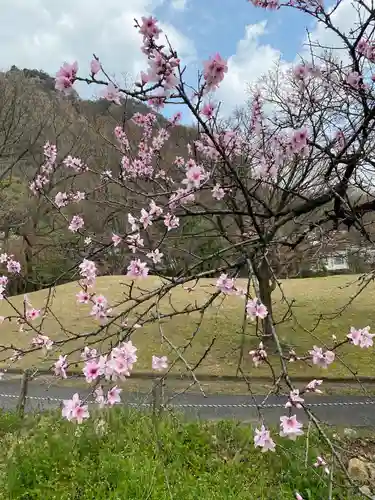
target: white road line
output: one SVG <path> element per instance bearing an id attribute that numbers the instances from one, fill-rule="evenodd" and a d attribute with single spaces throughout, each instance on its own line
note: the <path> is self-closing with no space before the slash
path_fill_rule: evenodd
<path id="1" fill-rule="evenodd" d="M 284 408 L 286 404 L 266 404 L 262 405 L 250 404 L 199 404 L 177 403 L 173 403 L 166 406 L 181 408 Z M 375 404 L 375 401 L 370 400 L 368 401 L 346 402 L 332 402 L 310 403 L 306 403 L 306 407 L 324 407 L 347 406 L 362 406 Z M 47 397 L 27 396 L 27 399 L 38 401 L 58 402 L 61 403 L 62 399 L 51 397 Z M 125 402 L 123 403 L 133 407 L 145 407 L 152 406 L 152 403 L 129 403 Z M 10 394 L 4 394 L 0 393 L 0 398 L 18 398 L 18 395 Z M 94 404 L 95 402 L 91 400 L 87 403 Z"/>

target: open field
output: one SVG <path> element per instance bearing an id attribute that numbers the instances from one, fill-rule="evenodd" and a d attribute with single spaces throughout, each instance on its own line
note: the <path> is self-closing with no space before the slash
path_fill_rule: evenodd
<path id="1" fill-rule="evenodd" d="M 332 346 L 332 333 L 340 340 L 344 339 L 351 325 L 358 327 L 375 325 L 375 286 L 373 282 L 338 316 L 333 314 L 347 304 L 350 299 L 358 290 L 355 276 L 337 276 L 333 277 L 287 280 L 282 282 L 284 293 L 288 300 L 293 300 L 293 317 L 277 326 L 282 342 L 296 349 L 302 356 L 314 344 Z M 244 300 L 236 295 L 218 299 L 206 311 L 201 325 L 198 331 L 199 314 L 195 313 L 180 315 L 162 321 L 163 332 L 174 345 L 180 349 L 191 342 L 184 352 L 184 358 L 193 366 L 203 355 L 214 340 L 212 347 L 196 372 L 218 375 L 235 375 L 239 356 L 239 348 L 243 342 L 245 355 L 242 367 L 248 375 L 270 375 L 267 367 L 254 368 L 247 352 L 260 341 L 254 336 L 255 326 L 249 320 L 245 337 L 241 334 Z M 75 294 L 80 290 L 76 282 L 56 288 L 51 305 L 51 312 L 43 323 L 43 332 L 56 341 L 66 340 L 66 344 L 61 347 L 62 352 L 68 353 L 82 347 L 82 340 L 74 340 L 74 335 L 96 331 L 98 323 L 89 316 L 90 306 L 77 304 Z M 155 322 L 133 332 L 132 341 L 138 348 L 139 359 L 134 370 L 151 370 L 151 355 L 167 354 L 172 360 L 176 355 L 166 341 L 160 346 L 161 331 Z M 175 288 L 168 297 L 162 299 L 157 310 L 152 307 L 151 312 L 161 314 L 170 313 L 173 309 L 181 312 L 188 304 L 205 303 L 214 290 L 215 280 L 202 280 L 190 293 L 180 286 Z M 374 350 L 345 345 L 337 350 L 346 363 L 360 375 L 374 376 Z M 126 296 L 130 281 L 123 277 L 98 277 L 96 288 L 97 294 L 103 294 L 115 306 Z M 337 359 L 328 371 L 309 366 L 302 362 L 289 365 L 292 375 L 351 377 L 349 369 Z M 11 345 L 15 348 L 28 348 L 34 334 L 30 332 L 19 333 L 17 325 L 6 321 L 0 326 L 1 346 Z M 52 361 L 42 357 L 39 352 L 33 352 L 13 366 L 22 368 L 33 365 L 49 367 Z M 90 342 L 104 350 L 108 348 L 110 342 L 114 343 L 118 337 L 113 335 L 115 329 L 111 327 L 96 337 L 90 337 Z M 157 278 L 151 277 L 136 283 L 144 291 L 136 291 L 140 297 L 161 283 Z M 281 302 L 281 292 L 275 291 L 274 295 L 276 323 L 284 316 L 287 306 Z M 48 290 L 28 295 L 33 307 L 43 307 Z M 129 314 L 129 324 L 149 318 L 151 313 L 140 319 L 136 316 L 147 308 L 143 303 Z M 3 300 L 0 304 L 0 315 L 14 314 L 10 305 Z M 180 372 L 187 372 L 184 365 L 180 360 L 172 370 Z M 17 307 L 22 307 L 22 297 L 15 297 L 10 300 Z M 116 313 L 124 310 L 125 305 L 113 307 Z M 11 355 L 10 349 L 6 354 L 1 353 L 0 361 Z M 76 353 L 69 358 L 78 360 L 80 354 Z M 317 324 L 319 318 L 322 314 L 327 316 Z M 275 356 L 274 361 L 276 368 L 278 361 Z M 243 279 L 241 284 L 244 288 L 246 284 Z M 70 369 L 80 369 L 72 365 Z M 52 356 L 56 356 L 56 348 Z"/>
<path id="2" fill-rule="evenodd" d="M 306 456 L 306 437 L 299 437 L 296 442 L 279 438 L 275 429 L 273 436 L 278 444 L 275 453 L 262 453 L 253 446 L 253 428 L 249 425 L 241 425 L 233 421 L 206 422 L 186 422 L 176 414 L 158 421 L 157 432 L 149 415 L 115 409 L 102 413 L 93 414 L 89 420 L 79 426 L 64 420 L 57 414 L 29 415 L 21 422 L 14 414 L 0 414 L 0 444 L 3 451 L 0 458 L 0 498 L 19 500 L 114 500 L 118 499 L 141 500 L 165 500 L 173 498 L 184 500 L 222 500 L 278 500 L 293 499 L 297 491 L 306 499 L 328 498 L 327 474 L 311 466 L 319 454 L 329 458 L 329 454 L 312 431 Z M 336 469 L 333 498 L 344 500 L 360 499 L 355 492 L 344 487 L 344 479 Z"/>

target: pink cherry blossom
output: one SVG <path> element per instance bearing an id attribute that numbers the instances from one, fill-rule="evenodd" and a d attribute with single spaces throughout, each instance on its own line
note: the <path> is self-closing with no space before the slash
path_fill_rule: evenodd
<path id="1" fill-rule="evenodd" d="M 222 293 L 226 294 L 230 294 L 235 292 L 235 282 L 234 278 L 229 278 L 227 274 L 221 274 L 217 281 L 216 282 L 216 286 Z"/>
<path id="2" fill-rule="evenodd" d="M 108 100 L 111 101 L 117 105 L 121 105 L 121 93 L 117 87 L 111 82 L 107 85 L 107 86 L 103 92 L 103 98 Z"/>
<path id="3" fill-rule="evenodd" d="M 35 346 L 41 347 L 46 351 L 47 351 L 51 350 L 53 345 L 53 341 L 47 336 L 39 334 L 37 336 L 32 339 L 31 344 Z"/>
<path id="4" fill-rule="evenodd" d="M 141 212 L 141 216 L 139 219 L 140 223 L 143 224 L 143 228 L 146 229 L 147 227 L 152 225 L 152 218 L 150 214 L 144 209 L 142 207 Z"/>
<path id="5" fill-rule="evenodd" d="M 350 332 L 347 336 L 348 339 L 350 339 L 352 344 L 358 346 L 362 348 L 367 348 L 373 346 L 373 340 L 374 334 L 369 333 L 370 327 L 368 326 L 366 327 L 358 330 L 353 327 L 351 327 Z"/>
<path id="6" fill-rule="evenodd" d="M 90 302 L 90 294 L 87 292 L 83 290 L 80 290 L 76 295 L 77 301 L 78 303 L 87 304 Z"/>
<path id="7" fill-rule="evenodd" d="M 69 155 L 63 160 L 63 164 L 67 167 L 73 169 L 75 172 L 80 173 L 85 171 L 89 168 L 85 165 L 81 159 L 76 157 L 71 157 L 73 156 Z"/>
<path id="8" fill-rule="evenodd" d="M 297 421 L 296 415 L 290 417 L 284 416 L 280 417 L 280 437 L 287 437 L 292 440 L 296 440 L 297 437 L 303 435 L 304 433 L 302 429 L 303 424 Z"/>
<path id="9" fill-rule="evenodd" d="M 36 308 L 31 308 L 26 311 L 26 319 L 30 321 L 32 321 L 38 318 L 41 314 L 41 310 L 35 309 Z"/>
<path id="10" fill-rule="evenodd" d="M 138 234 L 128 236 L 126 241 L 128 245 L 130 250 L 134 253 L 136 252 L 138 248 L 140 248 L 144 246 L 144 240 L 141 238 L 139 233 L 136 233 Z"/>
<path id="11" fill-rule="evenodd" d="M 309 351 L 309 353 L 312 357 L 312 362 L 320 367 L 325 369 L 334 361 L 335 357 L 335 353 L 332 351 L 326 350 L 328 351 L 323 352 L 323 349 L 319 347 L 313 345 L 313 349 Z"/>
<path id="12" fill-rule="evenodd" d="M 224 198 L 225 197 L 225 193 L 224 189 L 219 185 L 221 184 L 216 184 L 211 191 L 212 193 L 212 197 L 217 200 L 220 200 Z"/>
<path id="13" fill-rule="evenodd" d="M 92 59 L 90 63 L 90 69 L 92 76 L 95 76 L 101 69 L 101 65 L 98 59 Z"/>
<path id="14" fill-rule="evenodd" d="M 167 228 L 168 232 L 169 231 L 178 227 L 179 227 L 179 218 L 175 216 L 172 214 L 169 213 L 165 215 L 164 220 L 164 224 Z"/>
<path id="15" fill-rule="evenodd" d="M 168 368 L 168 360 L 166 356 L 158 357 L 153 355 L 152 358 L 152 369 L 158 371 L 162 371 Z"/>
<path id="16" fill-rule="evenodd" d="M 160 263 L 164 254 L 159 251 L 159 249 L 155 249 L 155 250 L 149 253 L 147 253 L 147 257 L 151 259 L 152 260 L 154 264 Z"/>
<path id="17" fill-rule="evenodd" d="M 84 279 L 83 281 L 85 286 L 90 287 L 91 285 L 92 287 L 95 282 L 96 275 L 97 271 L 95 263 L 93 261 L 86 259 L 84 259 L 82 263 L 79 266 L 81 278 L 82 276 Z"/>
<path id="18" fill-rule="evenodd" d="M 62 416 L 68 419 L 68 420 L 72 420 L 72 415 L 73 409 L 81 404 L 78 393 L 75 393 L 72 398 L 71 400 L 63 400 L 63 403 Z"/>
<path id="19" fill-rule="evenodd" d="M 97 354 L 97 350 L 94 348 L 90 348 L 87 346 L 85 346 L 84 349 L 81 354 L 81 359 L 83 359 L 85 361 L 96 358 L 98 353 Z"/>
<path id="20" fill-rule="evenodd" d="M 9 280 L 7 276 L 3 275 L 4 276 L 0 276 L 0 285 L 5 287 L 6 286 L 7 286 Z"/>
<path id="21" fill-rule="evenodd" d="M 207 118 L 210 119 L 214 116 L 215 109 L 215 105 L 213 103 L 209 102 L 205 104 L 202 109 L 201 114 Z"/>
<path id="22" fill-rule="evenodd" d="M 317 456 L 316 462 L 314 463 L 314 467 L 321 467 L 326 465 L 326 461 L 320 456 Z"/>
<path id="23" fill-rule="evenodd" d="M 249 355 L 251 355 L 255 367 L 258 367 L 262 362 L 263 361 L 267 359 L 267 353 L 262 342 L 260 342 L 258 348 L 254 350 L 249 351 Z"/>
<path id="24" fill-rule="evenodd" d="M 323 382 L 323 380 L 319 380 L 313 379 L 313 380 L 309 382 L 306 386 L 305 391 L 308 392 L 313 392 L 320 393 L 323 392 L 316 387 L 319 387 Z"/>
<path id="25" fill-rule="evenodd" d="M 102 408 L 105 406 L 107 401 L 106 401 L 103 390 L 102 386 L 98 386 L 94 392 L 95 396 L 95 402 L 98 403 L 99 407 Z"/>
<path id="26" fill-rule="evenodd" d="M 259 447 L 261 448 L 263 453 L 269 451 L 270 451 L 274 452 L 275 450 L 276 445 L 270 435 L 270 431 L 269 431 L 262 425 L 260 430 L 255 428 L 254 445 L 255 447 Z"/>
<path id="27" fill-rule="evenodd" d="M 373 340 L 374 334 L 371 334 L 369 331 L 370 327 L 368 326 L 363 329 L 362 330 L 362 335 L 360 345 L 361 348 L 368 348 L 373 346 Z"/>
<path id="28" fill-rule="evenodd" d="M 127 268 L 127 276 L 134 277 L 147 277 L 147 276 L 149 272 L 149 268 L 147 267 L 147 263 L 141 262 L 140 259 L 135 259 L 137 260 L 132 260 Z"/>
<path id="29" fill-rule="evenodd" d="M 82 217 L 77 215 L 74 215 L 68 227 L 68 229 L 72 232 L 76 232 L 84 227 L 84 221 Z"/>
<path id="30" fill-rule="evenodd" d="M 302 403 L 304 402 L 304 398 L 301 397 L 298 389 L 295 389 L 290 392 L 289 399 L 285 406 L 287 408 L 291 407 L 295 407 L 299 409 L 302 408 Z"/>
<path id="31" fill-rule="evenodd" d="M 155 201 L 153 200 L 152 199 L 149 205 L 150 207 L 149 214 L 152 216 L 158 217 L 163 213 L 163 209 L 160 206 L 156 205 Z"/>
<path id="32" fill-rule="evenodd" d="M 122 392 L 122 389 L 117 387 L 118 386 L 114 386 L 113 388 L 108 391 L 107 396 L 107 401 L 110 406 L 112 406 L 117 403 L 121 403 L 120 393 Z"/>
<path id="33" fill-rule="evenodd" d="M 21 265 L 18 261 L 12 260 L 14 259 L 10 258 L 7 263 L 7 268 L 8 272 L 16 274 L 19 274 L 21 271 Z"/>
<path id="34" fill-rule="evenodd" d="M 214 56 L 209 58 L 209 60 L 204 62 L 204 67 L 203 76 L 206 82 L 207 88 L 209 90 L 213 90 L 218 87 L 220 83 L 224 78 L 225 73 L 227 73 L 228 69 L 227 61 L 221 58 L 218 52 Z"/>
<path id="35" fill-rule="evenodd" d="M 307 145 L 307 141 L 308 133 L 306 128 L 304 128 L 297 130 L 293 131 L 292 137 L 291 138 L 290 145 L 292 152 L 297 153 L 302 153 L 306 152 Z"/>
<path id="36" fill-rule="evenodd" d="M 56 90 L 68 92 L 71 89 L 73 85 L 76 78 L 76 75 L 78 71 L 78 63 L 74 62 L 73 64 L 69 64 L 65 62 L 60 68 L 56 74 L 55 85 Z"/>
<path id="37" fill-rule="evenodd" d="M 68 195 L 64 192 L 60 192 L 56 194 L 55 199 L 55 203 L 57 206 L 57 207 L 61 208 L 67 205 L 69 200 L 68 199 Z"/>
<path id="38" fill-rule="evenodd" d="M 157 27 L 156 22 L 157 24 L 157 19 L 151 16 L 149 17 L 143 17 L 141 18 L 142 22 L 142 24 L 138 32 L 142 34 L 144 38 L 153 38 L 157 39 L 162 31 Z"/>
<path id="39" fill-rule="evenodd" d="M 139 229 L 139 227 L 137 223 L 137 219 L 136 218 L 131 215 L 133 214 L 128 213 L 128 221 L 131 226 L 131 230 L 134 231 L 138 231 Z"/>
<path id="40" fill-rule="evenodd" d="M 114 245 L 114 247 L 116 247 L 122 242 L 122 238 L 119 236 L 115 234 L 113 234 L 112 237 L 112 241 Z"/>
<path id="41" fill-rule="evenodd" d="M 54 367 L 54 372 L 56 376 L 59 376 L 65 379 L 67 378 L 66 370 L 67 366 L 67 357 L 65 354 L 64 356 L 60 355 L 58 360 L 55 362 Z"/>
<path id="42" fill-rule="evenodd" d="M 186 184 L 188 190 L 189 189 L 195 189 L 199 188 L 202 182 L 207 178 L 207 174 L 201 166 L 195 165 L 188 169 L 186 173 L 186 179 L 182 180 L 183 184 Z"/>
<path id="43" fill-rule="evenodd" d="M 97 361 L 93 360 L 90 360 L 85 363 L 83 370 L 86 380 L 86 382 L 90 383 L 97 379 L 102 373 L 102 370 L 100 365 Z"/>
<path id="44" fill-rule="evenodd" d="M 180 112 L 176 112 L 169 120 L 171 124 L 175 126 L 176 125 L 181 121 L 182 117 L 182 113 Z"/>
<path id="45" fill-rule="evenodd" d="M 82 404 L 75 406 L 72 408 L 70 420 L 74 421 L 75 420 L 78 424 L 82 424 L 83 420 L 89 418 L 89 414 L 88 407 L 87 405 L 80 405 Z"/>
<path id="46" fill-rule="evenodd" d="M 360 88 L 362 81 L 362 77 L 358 72 L 354 71 L 352 72 L 350 72 L 346 77 L 346 83 L 350 86 L 356 89 Z"/>
<path id="47" fill-rule="evenodd" d="M 247 317 L 253 320 L 257 317 L 261 319 L 263 319 L 268 315 L 268 311 L 265 305 L 263 304 L 256 297 L 253 299 L 249 299 L 246 305 L 246 307 Z"/>

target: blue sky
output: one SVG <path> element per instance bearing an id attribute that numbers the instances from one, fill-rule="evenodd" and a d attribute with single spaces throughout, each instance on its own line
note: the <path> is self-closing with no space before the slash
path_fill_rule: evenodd
<path id="1" fill-rule="evenodd" d="M 220 53 L 222 57 L 229 59 L 236 53 L 238 43 L 244 36 L 246 26 L 253 25 L 266 21 L 265 33 L 259 36 L 258 40 L 261 45 L 268 45 L 280 51 L 282 59 L 288 61 L 293 61 L 300 50 L 306 35 L 306 27 L 313 28 L 313 23 L 299 12 L 292 9 L 281 9 L 277 11 L 268 11 L 255 7 L 250 3 L 244 0 L 189 0 L 184 10 L 177 10 L 165 3 L 154 11 L 156 16 L 171 24 L 187 37 L 192 40 L 197 51 L 197 60 L 189 68 L 188 78 L 194 79 L 197 68 L 201 66 L 201 62 L 216 52 Z M 168 116 L 173 112 L 167 109 L 164 113 Z M 249 53 L 249 59 L 254 54 Z"/>
<path id="2" fill-rule="evenodd" d="M 185 9 L 180 11 L 170 8 L 166 3 L 156 10 L 156 14 L 169 22 L 194 41 L 200 57 L 204 59 L 217 50 L 225 57 L 229 57 L 235 53 L 237 43 L 243 36 L 246 24 L 254 24 L 266 20 L 268 33 L 262 39 L 262 43 L 267 43 L 281 50 L 286 59 L 294 59 L 296 52 L 299 48 L 306 33 L 305 29 L 307 18 L 300 13 L 292 9 L 281 9 L 276 12 L 254 7 L 251 3 L 244 0 L 189 0 Z"/>

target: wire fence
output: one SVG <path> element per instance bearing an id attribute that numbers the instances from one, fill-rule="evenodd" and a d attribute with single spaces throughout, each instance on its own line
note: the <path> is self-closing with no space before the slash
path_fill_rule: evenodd
<path id="1" fill-rule="evenodd" d="M 151 410 L 154 415 L 158 415 L 165 409 L 190 410 L 210 409 L 214 410 L 227 409 L 262 409 L 285 408 L 285 402 L 280 401 L 267 403 L 266 401 L 242 403 L 235 402 L 231 403 L 189 402 L 170 401 L 165 397 L 163 379 L 153 379 L 153 385 L 152 389 L 148 395 L 149 401 L 124 401 L 123 404 L 132 408 L 147 409 Z M 10 400 L 16 402 L 15 409 L 13 403 L 6 406 L 16 410 L 19 416 L 23 418 L 28 402 L 32 408 L 36 405 L 53 408 L 59 407 L 64 398 L 51 396 L 29 395 L 29 383 L 33 379 L 31 371 L 26 370 L 21 379 L 18 393 L 0 393 L 0 401 Z M 329 407 L 357 407 L 375 405 L 375 399 L 347 400 L 344 395 L 342 400 L 330 401 L 306 402 L 305 406 L 310 408 Z M 85 400 L 89 404 L 93 404 L 96 402 L 89 397 Z M 73 387 L 68 390 L 73 392 Z"/>

